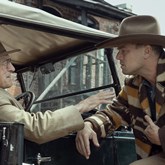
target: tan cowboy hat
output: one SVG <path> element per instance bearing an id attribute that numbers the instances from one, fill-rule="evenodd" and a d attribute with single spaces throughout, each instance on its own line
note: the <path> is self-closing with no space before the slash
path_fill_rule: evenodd
<path id="1" fill-rule="evenodd" d="M 96 45 L 96 47 L 100 48 L 104 48 L 117 47 L 123 44 L 128 43 L 143 44 L 158 45 L 164 47 L 165 47 L 165 36 L 160 35 L 160 30 L 159 25 L 157 21 L 154 17 L 146 15 L 142 15 L 138 16 L 131 16 L 126 18 L 121 22 L 120 27 L 119 33 L 118 37 L 110 39 L 107 40 L 101 43 Z"/>
<path id="2" fill-rule="evenodd" d="M 8 51 L 6 51 L 6 50 L 0 41 L 0 56 L 2 56 L 6 55 L 20 51 L 20 49 L 16 49 Z"/>

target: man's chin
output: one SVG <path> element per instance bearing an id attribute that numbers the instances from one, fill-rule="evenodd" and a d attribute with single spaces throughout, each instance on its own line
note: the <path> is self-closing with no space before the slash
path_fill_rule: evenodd
<path id="1" fill-rule="evenodd" d="M 12 87 L 13 84 L 11 83 L 10 85 L 9 83 L 5 85 L 4 88 L 8 88 Z"/>
<path id="2" fill-rule="evenodd" d="M 123 74 L 126 75 L 132 75 L 132 73 L 126 71 L 122 71 Z"/>
<path id="3" fill-rule="evenodd" d="M 122 73 L 126 75 L 129 74 L 124 70 L 122 70 Z"/>

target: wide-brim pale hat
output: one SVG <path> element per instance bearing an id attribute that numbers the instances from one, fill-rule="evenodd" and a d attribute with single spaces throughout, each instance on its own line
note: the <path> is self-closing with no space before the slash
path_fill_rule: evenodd
<path id="1" fill-rule="evenodd" d="M 6 50 L 1 42 L 0 43 L 0 57 L 3 56 L 8 55 L 12 53 L 14 53 L 20 51 L 20 49 L 16 49 L 8 51 L 6 51 Z"/>
<path id="2" fill-rule="evenodd" d="M 126 43 L 141 44 L 159 45 L 160 46 L 165 47 L 165 36 L 161 35 L 160 34 L 160 29 L 158 21 L 152 16 L 145 15 L 142 15 L 138 16 L 131 16 L 126 18 L 121 22 L 120 27 L 119 33 L 118 37 L 117 37 L 110 39 L 107 40 L 101 43 L 96 45 L 96 47 L 101 48 L 105 48 L 118 47 Z"/>

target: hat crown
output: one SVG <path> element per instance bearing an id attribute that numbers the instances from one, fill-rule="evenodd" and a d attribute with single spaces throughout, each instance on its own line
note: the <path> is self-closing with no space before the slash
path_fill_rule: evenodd
<path id="1" fill-rule="evenodd" d="M 131 16 L 126 18 L 121 22 L 120 27 L 119 34 L 117 37 L 109 39 L 97 45 L 95 45 L 99 48 L 107 48 L 118 47 L 122 45 L 127 43 L 138 44 L 144 44 L 157 45 L 162 47 L 165 48 L 165 36 L 160 34 L 160 29 L 159 24 L 156 19 L 152 16 L 146 15 L 141 15 L 139 16 Z"/>
<path id="2" fill-rule="evenodd" d="M 129 35 L 142 34 L 161 35 L 160 34 L 160 29 L 159 25 L 157 21 L 154 17 L 150 16 L 130 16 L 132 17 L 125 18 L 121 23 L 120 29 L 119 32 L 119 36 Z"/>

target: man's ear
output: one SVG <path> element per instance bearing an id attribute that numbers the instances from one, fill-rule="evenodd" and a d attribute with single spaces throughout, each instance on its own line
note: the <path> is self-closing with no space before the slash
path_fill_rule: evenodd
<path id="1" fill-rule="evenodd" d="M 152 47 L 149 45 L 145 45 L 144 54 L 144 58 L 147 59 L 150 57 L 152 51 Z"/>

